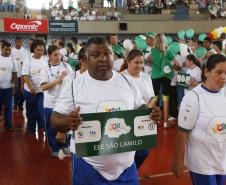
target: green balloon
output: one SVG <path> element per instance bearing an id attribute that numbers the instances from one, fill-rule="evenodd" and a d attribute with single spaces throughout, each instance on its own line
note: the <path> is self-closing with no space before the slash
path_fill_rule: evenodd
<path id="1" fill-rule="evenodd" d="M 172 38 L 168 36 L 166 36 L 166 41 L 167 45 L 170 45 L 172 42 Z"/>
<path id="2" fill-rule="evenodd" d="M 120 12 L 118 12 L 118 17 L 122 17 L 123 14 Z"/>
<path id="3" fill-rule="evenodd" d="M 115 54 L 122 56 L 120 57 L 124 57 L 125 53 L 125 50 L 121 45 L 117 44 L 115 45 L 114 46 L 113 44 L 112 49 Z"/>
<path id="4" fill-rule="evenodd" d="M 194 30 L 193 29 L 189 29 L 185 31 L 187 39 L 188 38 L 192 38 L 194 35 Z"/>
<path id="5" fill-rule="evenodd" d="M 178 34 L 178 38 L 183 39 L 185 37 L 185 33 L 182 29 L 182 31 L 179 31 Z"/>
<path id="6" fill-rule="evenodd" d="M 175 55 L 179 53 L 180 51 L 180 47 L 178 42 L 172 42 L 171 45 L 170 44 L 168 49 Z"/>
<path id="7" fill-rule="evenodd" d="M 207 54 L 207 52 L 206 48 L 202 47 L 198 47 L 195 52 L 197 58 L 199 59 Z"/>
<path id="8" fill-rule="evenodd" d="M 203 33 L 199 35 L 198 40 L 203 42 L 204 40 L 207 36 L 205 33 Z"/>
<path id="9" fill-rule="evenodd" d="M 146 50 L 147 46 L 146 41 L 146 37 L 142 35 L 139 35 L 135 37 L 135 43 L 138 49 L 142 50 L 142 51 Z"/>

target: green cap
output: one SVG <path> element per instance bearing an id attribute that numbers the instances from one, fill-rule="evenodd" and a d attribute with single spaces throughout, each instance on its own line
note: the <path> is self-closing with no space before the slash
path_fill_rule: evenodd
<path id="1" fill-rule="evenodd" d="M 124 57 L 125 53 L 125 50 L 121 45 L 117 44 L 115 45 L 113 45 L 112 48 L 113 52 L 121 57 Z"/>
<path id="2" fill-rule="evenodd" d="M 147 34 L 146 32 L 146 37 L 150 37 L 154 38 L 156 35 L 156 33 L 154 32 L 148 32 Z"/>

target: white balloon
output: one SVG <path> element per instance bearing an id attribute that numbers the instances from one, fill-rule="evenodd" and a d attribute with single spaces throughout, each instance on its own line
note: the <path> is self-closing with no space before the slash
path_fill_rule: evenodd
<path id="1" fill-rule="evenodd" d="M 180 49 L 180 53 L 182 57 L 185 57 L 189 54 L 187 45 L 183 43 L 180 43 L 179 45 Z"/>
<path id="2" fill-rule="evenodd" d="M 129 50 L 130 52 L 133 48 L 133 44 L 131 40 L 127 39 L 123 41 L 123 46 L 124 48 Z"/>
<path id="3" fill-rule="evenodd" d="M 222 43 L 222 46 L 224 50 L 226 46 L 226 39 L 224 39 Z"/>

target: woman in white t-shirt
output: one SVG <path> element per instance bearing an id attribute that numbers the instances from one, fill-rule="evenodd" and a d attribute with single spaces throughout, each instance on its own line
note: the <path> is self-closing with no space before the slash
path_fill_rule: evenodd
<path id="1" fill-rule="evenodd" d="M 45 49 L 45 43 L 41 40 L 34 40 L 32 44 L 32 49 L 34 53 L 29 55 L 25 58 L 22 70 L 22 74 L 24 81 L 24 94 L 26 102 L 26 106 L 27 126 L 27 132 L 31 134 L 35 134 L 36 128 L 36 121 L 38 121 L 39 125 L 39 127 L 44 129 L 44 115 L 43 98 L 44 98 L 42 90 L 40 86 L 41 80 L 41 72 L 46 62 L 43 56 Z"/>
<path id="2" fill-rule="evenodd" d="M 192 54 L 189 54 L 186 58 L 185 64 L 188 69 L 187 68 L 186 74 L 189 74 L 190 76 L 190 80 L 188 81 L 189 89 L 190 90 L 191 90 L 198 85 L 201 81 L 201 73 L 202 73 L 201 69 L 201 65 L 197 58 Z M 187 92 L 186 90 L 185 93 Z"/>
<path id="3" fill-rule="evenodd" d="M 186 72 L 186 74 L 190 75 L 190 76 L 186 78 L 186 82 L 188 85 L 188 89 L 185 89 L 184 92 L 186 93 L 193 89 L 194 88 L 199 84 L 200 84 L 201 80 L 201 73 L 202 75 L 201 65 L 199 61 L 196 57 L 194 57 L 196 56 L 191 54 L 186 57 L 185 65 L 187 69 Z"/>
<path id="4" fill-rule="evenodd" d="M 202 83 L 186 94 L 181 103 L 178 120 L 178 130 L 176 140 L 175 156 L 173 166 L 173 173 L 178 177 L 182 175 L 184 164 L 184 162 L 190 173 L 192 179 L 193 185 L 225 185 L 226 179 L 226 113 L 225 109 L 226 105 L 226 96 L 223 89 L 226 79 L 226 57 L 220 54 L 215 54 L 210 56 L 204 67 L 202 75 Z"/>
<path id="5" fill-rule="evenodd" d="M 149 106 L 147 107 L 152 107 L 154 106 L 154 102 L 151 102 L 151 98 L 154 97 L 154 92 L 152 84 L 152 82 L 149 75 L 143 72 L 144 62 L 144 58 L 143 54 L 140 50 L 134 49 L 128 53 L 128 55 L 126 61 L 123 66 L 126 68 L 123 72 L 122 70 L 122 75 L 126 76 L 126 78 L 130 78 L 134 81 L 137 86 L 143 97 L 144 102 Z M 137 169 L 140 167 L 148 155 L 148 149 L 144 150 L 142 150 L 136 151 L 135 156 L 135 162 Z"/>
<path id="6" fill-rule="evenodd" d="M 50 46 L 48 49 L 48 54 L 49 58 L 48 65 L 43 68 L 41 78 L 41 87 L 44 92 L 44 100 L 45 122 L 45 128 L 47 136 L 48 143 L 51 148 L 52 153 L 52 157 L 58 157 L 58 155 L 59 149 L 67 147 L 67 143 L 61 143 L 57 142 L 56 138 L 57 132 L 51 127 L 50 122 L 50 117 L 57 98 L 58 97 L 61 90 L 62 84 L 64 77 L 68 75 L 66 74 L 72 73 L 72 70 L 69 64 L 60 61 L 61 55 L 57 46 Z"/>

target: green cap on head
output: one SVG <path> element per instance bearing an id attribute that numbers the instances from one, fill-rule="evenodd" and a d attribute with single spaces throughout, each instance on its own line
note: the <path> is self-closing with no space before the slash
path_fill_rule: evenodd
<path id="1" fill-rule="evenodd" d="M 113 52 L 116 54 L 121 57 L 124 57 L 125 53 L 125 50 L 121 45 L 117 44 L 115 45 L 113 45 L 112 48 Z"/>
<path id="2" fill-rule="evenodd" d="M 150 37 L 155 38 L 156 34 L 155 32 L 148 32 L 147 34 L 146 32 L 146 37 Z"/>

